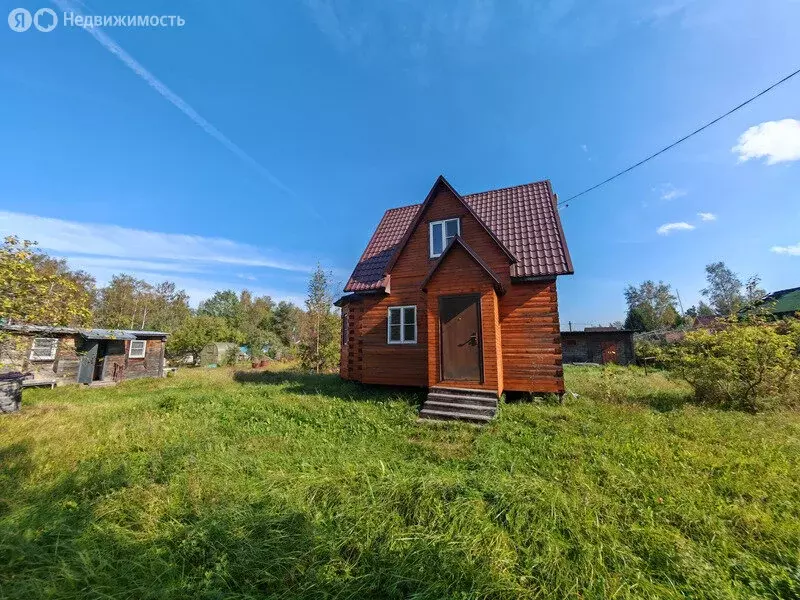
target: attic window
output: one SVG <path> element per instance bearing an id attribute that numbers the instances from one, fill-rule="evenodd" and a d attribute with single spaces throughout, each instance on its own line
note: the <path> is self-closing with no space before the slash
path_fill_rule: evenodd
<path id="1" fill-rule="evenodd" d="M 146 340 L 131 340 L 129 348 L 129 358 L 144 358 L 146 351 Z"/>
<path id="2" fill-rule="evenodd" d="M 58 342 L 58 338 L 34 338 L 31 348 L 29 360 L 34 361 L 51 361 L 55 359 Z"/>
<path id="3" fill-rule="evenodd" d="M 435 258 L 440 256 L 449 243 L 455 236 L 460 235 L 460 219 L 455 218 L 444 220 L 429 222 L 430 251 L 430 257 Z"/>

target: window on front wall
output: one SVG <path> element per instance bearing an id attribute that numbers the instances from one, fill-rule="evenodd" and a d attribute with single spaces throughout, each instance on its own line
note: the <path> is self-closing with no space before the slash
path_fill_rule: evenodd
<path id="1" fill-rule="evenodd" d="M 129 358 L 144 358 L 146 351 L 146 340 L 131 340 L 129 350 Z"/>
<path id="2" fill-rule="evenodd" d="M 388 344 L 413 344 L 417 342 L 417 329 L 416 306 L 402 306 L 388 308 Z"/>
<path id="3" fill-rule="evenodd" d="M 430 256 L 433 258 L 440 256 L 451 240 L 456 236 L 460 234 L 460 220 L 456 218 L 438 221 L 434 221 L 429 223 L 430 243 Z"/>
<path id="4" fill-rule="evenodd" d="M 58 343 L 58 338 L 34 338 L 31 348 L 29 360 L 34 361 L 50 361 L 55 359 Z"/>

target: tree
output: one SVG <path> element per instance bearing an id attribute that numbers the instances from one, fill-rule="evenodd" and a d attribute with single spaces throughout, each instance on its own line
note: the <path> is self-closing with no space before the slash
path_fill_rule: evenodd
<path id="1" fill-rule="evenodd" d="M 628 330 L 640 332 L 651 331 L 657 328 L 656 326 L 654 317 L 650 311 L 648 311 L 646 306 L 640 306 L 629 309 L 624 325 L 624 328 Z"/>
<path id="2" fill-rule="evenodd" d="M 293 352 L 300 340 L 300 324 L 303 313 L 302 309 L 287 301 L 281 301 L 275 309 L 273 317 L 273 328 L 276 334 L 287 349 L 291 354 Z"/>
<path id="3" fill-rule="evenodd" d="M 648 280 L 637 286 L 629 285 L 624 292 L 628 309 L 626 321 L 626 328 L 642 331 L 650 331 L 665 327 L 673 327 L 680 323 L 680 316 L 676 308 L 676 298 L 669 285 L 661 281 L 657 283 Z"/>
<path id="4" fill-rule="evenodd" d="M 702 295 L 708 298 L 711 306 L 718 316 L 728 316 L 737 312 L 742 306 L 745 300 L 742 291 L 743 284 L 739 277 L 721 261 L 707 265 L 705 269 L 706 273 L 707 287 L 701 291 Z M 754 285 L 758 286 L 758 280 Z"/>
<path id="5" fill-rule="evenodd" d="M 214 342 L 241 342 L 239 334 L 230 328 L 222 317 L 203 315 L 189 316 L 168 338 L 166 349 L 169 356 L 174 357 L 191 354 L 193 358 L 193 362 L 197 363 L 199 353 L 206 344 Z"/>
<path id="6" fill-rule="evenodd" d="M 69 270 L 65 261 L 48 257 L 35 249 L 35 243 L 15 236 L 7 236 L 0 247 L 0 318 L 15 322 L 44 325 L 65 326 L 79 326 L 88 324 L 91 317 L 91 293 L 94 287 L 94 279 L 82 272 Z"/>
<path id="7" fill-rule="evenodd" d="M 692 306 L 686 310 L 685 316 L 694 319 L 698 317 L 704 317 L 715 316 L 714 310 L 707 304 L 701 300 L 697 306 Z"/>
<path id="8" fill-rule="evenodd" d="M 318 265 L 310 280 L 306 302 L 306 311 L 301 321 L 300 340 L 300 355 L 302 367 L 320 372 L 330 370 L 338 363 L 339 357 L 338 334 L 340 330 L 340 319 L 338 315 L 332 313 L 333 298 L 330 289 L 330 276 Z"/>
<path id="9" fill-rule="evenodd" d="M 745 284 L 744 300 L 747 305 L 750 305 L 762 299 L 767 295 L 766 290 L 760 287 L 761 278 L 757 274 L 749 277 Z"/>
<path id="10" fill-rule="evenodd" d="M 240 327 L 242 317 L 240 300 L 235 291 L 231 290 L 225 290 L 221 291 L 216 291 L 212 297 L 205 300 L 199 304 L 197 314 L 209 316 L 220 317 L 224 319 L 230 328 L 236 329 Z"/>
<path id="11" fill-rule="evenodd" d="M 178 290 L 174 283 L 166 281 L 154 286 L 145 281 L 126 274 L 114 275 L 108 286 L 100 290 L 95 312 L 95 321 L 98 326 L 116 329 L 162 330 L 171 332 L 180 326 L 191 313 L 188 302 L 188 295 L 182 290 Z"/>

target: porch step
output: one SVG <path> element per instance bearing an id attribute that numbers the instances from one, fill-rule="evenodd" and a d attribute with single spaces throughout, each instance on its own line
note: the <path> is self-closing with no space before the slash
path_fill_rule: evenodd
<path id="1" fill-rule="evenodd" d="M 496 406 L 480 406 L 469 404 L 461 404 L 437 401 L 433 401 L 428 398 L 425 403 L 424 408 L 432 410 L 442 410 L 467 414 L 485 415 L 492 417 L 496 414 Z"/>
<path id="2" fill-rule="evenodd" d="M 498 396 L 496 392 L 489 390 L 471 388 L 467 388 L 439 386 L 434 386 L 428 389 L 430 393 L 445 393 L 481 397 L 492 398 L 497 399 Z"/>
<path id="3" fill-rule="evenodd" d="M 496 392 L 476 389 L 437 386 L 431 388 L 419 414 L 420 418 L 426 419 L 449 420 L 460 420 L 480 424 L 484 424 L 492 420 L 496 415 L 498 407 L 498 400 Z"/>
<path id="4" fill-rule="evenodd" d="M 447 411 L 431 410 L 424 408 L 419 413 L 420 418 L 435 420 L 457 420 L 474 423 L 485 424 L 491 421 L 493 417 L 491 416 L 479 415 Z"/>
<path id="5" fill-rule="evenodd" d="M 468 396 L 457 394 L 446 394 L 439 392 L 434 392 L 432 391 L 428 393 L 427 401 L 445 402 L 450 403 L 456 402 L 457 403 L 479 407 L 497 407 L 497 399 L 492 397 Z"/>

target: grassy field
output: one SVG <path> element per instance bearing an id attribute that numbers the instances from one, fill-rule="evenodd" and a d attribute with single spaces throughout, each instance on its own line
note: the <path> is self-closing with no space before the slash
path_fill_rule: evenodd
<path id="1" fill-rule="evenodd" d="M 578 368 L 567 371 L 569 394 L 564 405 L 503 404 L 499 419 L 488 427 L 416 422 L 418 395 L 345 383 L 332 376 L 306 376 L 290 371 L 235 375 L 229 370 L 183 371 L 175 378 L 131 382 L 105 389 L 26 390 L 23 412 L 0 417 L 0 598 L 568 598 L 800 598 L 800 413 L 776 412 L 754 415 L 703 409 L 685 403 L 689 392 L 658 374 Z"/>

